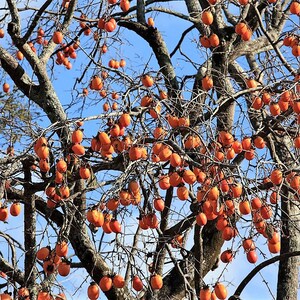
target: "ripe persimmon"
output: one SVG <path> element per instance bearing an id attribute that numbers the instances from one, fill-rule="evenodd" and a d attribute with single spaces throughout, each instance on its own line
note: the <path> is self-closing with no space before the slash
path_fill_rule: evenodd
<path id="1" fill-rule="evenodd" d="M 146 87 L 150 87 L 154 84 L 154 80 L 153 79 L 150 75 L 146 74 L 142 76 L 141 81 L 142 79 L 142 84 Z"/>
<path id="2" fill-rule="evenodd" d="M 119 275 L 121 274 L 116 274 L 113 278 L 113 286 L 117 288 L 123 288 L 125 285 L 125 281 L 123 277 L 124 276 Z"/>
<path id="3" fill-rule="evenodd" d="M 290 6 L 290 10 L 291 14 L 300 15 L 300 3 L 296 1 L 293 1 Z"/>
<path id="4" fill-rule="evenodd" d="M 249 251 L 248 251 L 246 255 L 247 259 L 250 263 L 257 263 L 255 262 L 259 259 L 258 258 L 257 254 L 255 250 L 251 250 Z"/>
<path id="5" fill-rule="evenodd" d="M 95 282 L 91 282 L 87 290 L 87 294 L 89 299 L 92 300 L 97 300 L 99 298 L 100 292 L 99 287 Z"/>
<path id="6" fill-rule="evenodd" d="M 8 93 L 10 89 L 10 85 L 8 83 L 4 83 L 3 86 L 3 92 Z"/>
<path id="7" fill-rule="evenodd" d="M 153 202 L 154 208 L 158 211 L 163 211 L 165 207 L 165 203 L 163 199 L 159 197 L 155 198 Z"/>
<path id="8" fill-rule="evenodd" d="M 100 281 L 99 284 L 100 289 L 104 292 L 109 291 L 112 287 L 113 285 L 111 277 L 107 276 L 103 276 Z"/>
<path id="9" fill-rule="evenodd" d="M 63 40 L 63 36 L 62 32 L 58 31 L 55 31 L 53 35 L 52 39 L 55 44 L 61 44 Z"/>
<path id="10" fill-rule="evenodd" d="M 202 22 L 206 25 L 210 25 L 212 24 L 214 19 L 213 16 L 212 12 L 210 10 L 206 10 L 202 12 L 201 18 Z"/>
<path id="11" fill-rule="evenodd" d="M 202 86 L 205 91 L 208 91 L 213 88 L 213 80 L 210 76 L 206 75 L 207 76 L 203 77 L 202 82 Z"/>
<path id="12" fill-rule="evenodd" d="M 230 250 L 226 250 L 222 252 L 220 258 L 223 263 L 228 263 L 232 261 L 233 259 L 233 254 L 232 250 L 228 249 Z"/>
<path id="13" fill-rule="evenodd" d="M 227 295 L 227 291 L 226 287 L 222 284 L 221 283 L 217 283 L 214 287 L 214 291 L 218 299 L 222 300 L 226 299 Z"/>
<path id="14" fill-rule="evenodd" d="M 140 278 L 138 277 L 140 276 L 135 275 L 132 280 L 132 285 L 133 289 L 137 291 L 141 291 L 143 288 L 143 284 Z"/>
<path id="15" fill-rule="evenodd" d="M 3 221 L 4 222 L 8 220 L 9 214 L 8 208 L 6 206 L 2 206 L 1 208 L 0 206 L 0 221 Z"/>
<path id="16" fill-rule="evenodd" d="M 276 185 L 278 185 L 282 182 L 283 178 L 283 175 L 281 170 L 277 169 L 276 169 L 272 171 L 270 177 L 272 183 Z"/>
<path id="17" fill-rule="evenodd" d="M 37 259 L 41 260 L 45 260 L 49 257 L 50 253 L 50 247 L 43 247 L 39 249 L 36 253 L 36 255 Z"/>
<path id="18" fill-rule="evenodd" d="M 66 257 L 68 253 L 68 245 L 66 241 L 64 239 L 63 241 L 59 241 L 56 245 L 55 247 L 55 251 L 56 255 L 58 255 L 60 257 Z"/>
<path id="19" fill-rule="evenodd" d="M 129 0 L 121 0 L 120 3 L 120 7 L 123 12 L 127 12 L 130 8 L 130 4 Z"/>
<path id="20" fill-rule="evenodd" d="M 5 36 L 5 32 L 3 28 L 0 28 L 0 38 L 3 38 Z"/>
<path id="21" fill-rule="evenodd" d="M 71 267 L 70 269 L 70 262 L 64 261 L 63 261 L 59 263 L 57 270 L 59 274 L 59 275 L 64 277 L 69 275 Z"/>
<path id="22" fill-rule="evenodd" d="M 12 216 L 16 216 L 20 215 L 21 211 L 21 206 L 20 202 L 14 202 L 10 207 L 10 213 Z"/>
<path id="23" fill-rule="evenodd" d="M 150 283 L 153 290 L 157 290 L 161 289 L 163 285 L 163 281 L 161 275 L 157 274 L 155 274 L 151 276 Z"/>

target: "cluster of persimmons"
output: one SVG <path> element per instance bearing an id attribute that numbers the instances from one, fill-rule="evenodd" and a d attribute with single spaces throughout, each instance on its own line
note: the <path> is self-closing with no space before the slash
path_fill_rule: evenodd
<path id="1" fill-rule="evenodd" d="M 261 183 L 271 186 L 267 199 L 262 199 L 228 172 L 228 165 L 238 156 L 250 161 L 259 156 L 258 151 L 267 147 L 264 135 L 247 136 L 238 141 L 230 131 L 219 131 L 213 140 L 206 141 L 190 127 L 190 118 L 170 113 L 166 115 L 163 103 L 169 99 L 167 93 L 160 89 L 156 98 L 152 91 L 141 97 L 140 106 L 154 120 L 159 120 L 150 137 L 134 139 L 126 130 L 132 126 L 132 117 L 129 111 L 118 111 L 118 93 L 112 92 L 113 105 L 111 109 L 118 112 L 110 115 L 110 104 L 106 101 L 103 105 L 103 111 L 107 116 L 107 128 L 96 133 L 94 137 L 84 137 L 83 121 L 76 122 L 63 157 L 57 157 L 56 163 L 50 160 L 52 150 L 45 136 L 38 137 L 33 148 L 38 163 L 32 166 L 32 170 L 44 174 L 54 171 L 53 178 L 45 190 L 48 209 L 55 209 L 67 202 L 72 194 L 69 173 L 72 169 L 76 174 L 75 178 L 90 181 L 93 167 L 89 162 L 89 157 L 93 155 L 104 160 L 111 160 L 118 155 L 126 157 L 131 162 L 148 161 L 164 170 L 156 179 L 156 192 L 151 202 L 152 208 L 142 209 L 142 196 L 140 182 L 131 178 L 113 195 L 104 201 L 88 208 L 86 215 L 87 222 L 97 228 L 101 227 L 105 234 L 122 234 L 122 226 L 126 225 L 117 220 L 118 210 L 131 205 L 139 210 L 138 226 L 143 230 L 158 229 L 160 221 L 160 213 L 166 209 L 164 198 L 160 194 L 169 189 L 176 191 L 175 199 L 183 202 L 188 201 L 196 203 L 195 226 L 205 226 L 209 222 L 215 222 L 215 226 L 222 234 L 223 241 L 229 241 L 239 235 L 235 222 L 236 216 L 243 218 L 247 216 L 251 218 L 251 226 L 256 230 L 255 235 L 261 235 L 266 239 L 269 251 L 273 253 L 280 253 L 280 234 L 272 224 L 273 210 L 280 199 L 279 186 L 284 184 L 294 191 L 296 201 L 300 187 L 300 176 L 293 172 L 285 172 L 275 167 Z M 299 76 L 295 77 L 296 91 L 288 89 L 276 96 L 250 77 L 245 84 L 251 96 L 251 106 L 255 111 L 266 107 L 270 115 L 275 117 L 291 108 L 296 116 L 296 122 L 300 123 L 300 104 L 296 95 L 300 90 L 298 84 Z M 70 262 L 67 257 L 68 253 L 68 240 L 59 240 L 54 247 L 41 247 L 37 252 L 37 260 L 41 262 L 44 272 L 47 276 L 56 272 L 62 277 L 70 274 Z M 52 40 L 61 48 L 56 51 L 56 63 L 70 69 L 73 67 L 69 60 L 77 57 L 76 51 L 80 46 L 79 40 L 69 44 L 63 43 L 64 37 L 62 32 L 58 30 L 53 33 Z M 94 300 L 99 298 L 100 288 L 104 293 L 113 287 L 122 289 L 125 285 L 125 281 L 121 274 L 107 274 L 101 278 L 99 283 L 92 282 L 87 291 L 89 299 Z M 80 26 L 85 35 L 90 35 L 92 27 L 112 33 L 118 25 L 114 18 L 100 18 L 95 26 L 84 21 L 86 16 L 80 15 Z M 97 92 L 102 98 L 106 98 L 105 81 L 109 75 L 107 71 L 102 71 L 91 78 L 89 87 L 83 89 L 83 96 L 88 96 L 89 92 Z M 227 297 L 226 287 L 218 281 L 211 290 L 207 285 L 200 290 L 200 300 L 223 299 Z M 242 239 L 242 246 L 250 263 L 256 263 L 258 258 L 254 241 L 251 236 Z M 3 204 L 0 208 L 0 221 L 7 221 L 10 214 L 17 217 L 21 212 L 20 202 L 14 202 L 9 209 Z M 235 31 L 245 41 L 251 40 L 252 32 L 246 22 L 242 21 L 235 26 Z M 218 36 L 213 32 L 209 37 L 201 35 L 200 42 L 204 48 L 218 47 L 220 42 Z M 293 56 L 300 56 L 300 48 L 296 36 L 288 35 L 282 43 L 291 48 Z M 153 290 L 161 289 L 163 285 L 162 275 L 153 272 L 149 280 L 150 285 Z M 149 74 L 145 74 L 140 77 L 143 89 L 153 89 L 156 80 Z M 214 88 L 213 78 L 208 74 L 202 78 L 202 90 L 208 92 Z M 227 249 L 221 253 L 220 259 L 224 263 L 230 263 L 236 254 L 233 250 Z M 138 292 L 144 289 L 144 283 L 136 273 L 132 278 L 132 288 Z M 176 233 L 170 243 L 175 249 L 183 246 L 183 233 Z M 202 22 L 209 27 L 213 22 L 213 15 L 208 8 L 201 15 Z M 113 69 L 125 68 L 127 61 L 110 59 L 108 67 Z M 49 43 L 44 37 L 44 29 L 38 28 L 36 43 L 45 46 Z M 300 4 L 294 0 L 289 9 L 292 14 L 300 15 Z M 23 286 L 18 292 L 19 299 L 29 299 L 29 290 Z M 130 6 L 129 0 L 121 0 L 119 4 L 123 12 L 129 11 Z M 40 291 L 38 299 L 54 299 L 48 291 Z M 181 137 L 181 145 L 174 146 L 170 135 Z M 300 136 L 294 136 L 294 149 L 300 149 Z M 10 87 L 8 83 L 3 83 L 3 92 L 10 93 Z M 24 57 L 21 51 L 17 51 L 16 58 L 21 61 Z M 105 44 L 101 46 L 101 53 L 107 53 L 107 48 Z M 154 26 L 154 19 L 148 18 L 148 26 Z M 1 294 L 1 299 L 11 299 L 9 294 Z M 13 148 L 9 147 L 6 154 L 13 155 Z M 55 299 L 66 299 L 65 295 L 61 293 Z M 64 0 L 63 7 L 67 8 L 70 1 Z M 218 0 L 209 0 L 210 5 L 215 5 Z M 246 5 L 248 1 L 239 0 L 240 5 Z M 115 5 L 118 1 L 108 0 L 109 4 Z M 34 44 L 30 43 L 31 51 L 36 51 Z M 1 30 L 0 39 L 5 35 Z M 192 160 L 196 153 L 197 161 Z M 172 171 L 165 173 L 166 168 Z M 269 0 L 269 4 L 277 1 Z"/>

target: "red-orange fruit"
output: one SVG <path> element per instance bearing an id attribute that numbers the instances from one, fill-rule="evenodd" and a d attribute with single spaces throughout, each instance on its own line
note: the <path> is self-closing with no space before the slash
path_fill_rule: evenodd
<path id="1" fill-rule="evenodd" d="M 100 281 L 99 284 L 100 288 L 103 292 L 107 292 L 108 291 L 112 288 L 113 284 L 112 283 L 112 279 L 108 276 L 103 276 Z"/>
<path id="2" fill-rule="evenodd" d="M 221 283 L 217 283 L 214 287 L 214 291 L 218 299 L 223 300 L 227 298 L 227 291 L 226 287 L 222 284 Z"/>
<path id="3" fill-rule="evenodd" d="M 99 297 L 100 293 L 99 286 L 94 282 L 92 282 L 89 286 L 87 291 L 88 297 L 91 300 L 97 300 Z"/>
<path id="4" fill-rule="evenodd" d="M 54 43 L 57 44 L 61 44 L 63 40 L 63 35 L 60 31 L 56 31 L 56 33 L 55 31 L 52 38 Z"/>
<path id="5" fill-rule="evenodd" d="M 111 230 L 115 233 L 120 233 L 122 232 L 122 228 L 120 222 L 115 219 L 114 219 L 110 221 L 110 226 Z"/>
<path id="6" fill-rule="evenodd" d="M 116 274 L 113 278 L 113 283 L 114 287 L 119 288 L 123 288 L 125 285 L 125 281 L 123 277 L 124 276 L 122 276 L 118 274 Z"/>
<path id="7" fill-rule="evenodd" d="M 143 288 L 143 284 L 140 278 L 136 275 L 135 275 L 132 280 L 132 285 L 134 290 L 139 291 L 141 291 Z"/>
<path id="8" fill-rule="evenodd" d="M 65 173 L 67 169 L 67 164 L 65 160 L 61 159 L 57 162 L 56 167 L 57 171 L 61 173 Z"/>
<path id="9" fill-rule="evenodd" d="M 220 258 L 223 263 L 228 263 L 232 261 L 233 259 L 233 254 L 232 250 L 226 250 L 222 252 Z"/>
<path id="10" fill-rule="evenodd" d="M 290 6 L 290 10 L 291 14 L 294 14 L 299 15 L 300 13 L 300 3 L 296 1 L 293 1 Z"/>
<path id="11" fill-rule="evenodd" d="M 66 241 L 62 241 L 57 243 L 55 249 L 56 255 L 58 255 L 60 257 L 66 257 L 68 253 L 68 245 Z"/>
<path id="12" fill-rule="evenodd" d="M 193 171 L 186 169 L 183 172 L 183 176 L 182 174 L 183 179 L 187 184 L 191 184 L 195 183 L 197 179 L 196 176 Z"/>
<path id="13" fill-rule="evenodd" d="M 200 42 L 202 46 L 206 48 L 210 48 L 211 46 L 209 38 L 205 35 L 200 37 Z"/>
<path id="14" fill-rule="evenodd" d="M 210 44 L 212 47 L 216 47 L 219 46 L 220 42 L 220 40 L 217 34 L 214 33 L 210 35 L 209 38 Z"/>
<path id="15" fill-rule="evenodd" d="M 91 175 L 91 173 L 89 168 L 85 166 L 81 166 L 79 170 L 79 174 L 82 179 L 89 179 Z"/>
<path id="16" fill-rule="evenodd" d="M 267 244 L 268 246 L 269 251 L 274 254 L 279 253 L 281 248 L 281 244 L 280 242 L 274 243 L 267 242 L 269 243 Z"/>
<path id="17" fill-rule="evenodd" d="M 249 239 L 244 239 L 242 243 L 242 245 L 244 249 L 246 252 L 251 250 L 255 250 L 256 246 L 255 248 L 255 244 L 251 238 L 247 238 Z"/>
<path id="18" fill-rule="evenodd" d="M 19 202 L 14 202 L 10 207 L 10 214 L 13 216 L 18 216 L 20 214 L 21 210 L 21 206 Z"/>
<path id="19" fill-rule="evenodd" d="M 143 75 L 141 81 L 142 79 L 142 84 L 146 87 L 150 87 L 154 84 L 154 80 L 153 79 L 150 75 L 146 74 L 147 75 Z"/>
<path id="20" fill-rule="evenodd" d="M 157 290 L 161 289 L 163 285 L 163 281 L 161 275 L 157 274 L 156 274 L 152 276 L 151 275 L 150 283 L 153 290 Z"/>
<path id="21" fill-rule="evenodd" d="M 212 87 L 213 89 L 214 82 L 213 84 L 213 80 L 210 76 L 206 75 L 207 76 L 203 77 L 202 82 L 202 87 L 205 91 L 209 91 Z"/>
<path id="22" fill-rule="evenodd" d="M 274 170 L 273 170 L 270 176 L 271 182 L 276 185 L 278 185 L 282 182 L 283 178 L 283 175 L 281 170 L 277 169 L 276 169 Z"/>
<path id="23" fill-rule="evenodd" d="M 165 207 L 165 203 L 163 199 L 159 197 L 159 198 L 154 199 L 153 204 L 154 204 L 154 208 L 158 211 L 163 211 Z"/>
<path id="24" fill-rule="evenodd" d="M 239 209 L 242 215 L 245 215 L 250 214 L 251 210 L 250 204 L 249 201 L 245 200 L 246 201 L 241 201 L 239 204 Z"/>
<path id="25" fill-rule="evenodd" d="M 199 300 L 211 300 L 211 292 L 208 286 L 204 286 L 204 287 L 200 289 Z"/>
<path id="26" fill-rule="evenodd" d="M 74 144 L 72 147 L 72 152 L 73 150 L 74 154 L 81 156 L 85 154 L 85 150 L 84 146 L 83 146 L 80 144 Z"/>
<path id="27" fill-rule="evenodd" d="M 234 235 L 234 231 L 232 227 L 230 226 L 226 226 L 222 232 L 222 238 L 227 241 L 231 240 L 232 239 Z"/>
<path id="28" fill-rule="evenodd" d="M 262 205 L 261 199 L 258 197 L 256 197 L 252 199 L 251 202 L 251 208 L 255 210 L 260 209 Z"/>
<path id="29" fill-rule="evenodd" d="M 49 247 L 43 247 L 39 249 L 36 254 L 37 259 L 41 260 L 45 260 L 49 257 L 50 253 L 50 251 Z"/>
<path id="30" fill-rule="evenodd" d="M 183 186 L 179 187 L 177 189 L 177 197 L 181 200 L 187 200 L 189 197 L 189 192 L 187 187 Z"/>
<path id="31" fill-rule="evenodd" d="M 203 12 L 201 16 L 202 22 L 206 25 L 211 25 L 213 22 L 213 18 L 214 20 L 212 12 L 208 10 L 207 10 Z"/>
<path id="32" fill-rule="evenodd" d="M 9 216 L 8 208 L 6 207 L 1 207 L 0 210 L 0 221 L 4 221 L 3 222 L 7 221 L 7 220 Z"/>
<path id="33" fill-rule="evenodd" d="M 252 250 L 248 251 L 246 255 L 247 259 L 250 263 L 255 263 L 258 259 L 258 258 L 257 254 L 255 250 Z"/>
<path id="34" fill-rule="evenodd" d="M 235 32 L 240 35 L 243 35 L 247 30 L 247 24 L 243 22 L 238 23 L 235 27 Z"/>
<path id="35" fill-rule="evenodd" d="M 65 261 L 62 261 L 58 266 L 58 268 L 57 269 L 60 276 L 64 276 L 64 277 L 69 275 L 71 267 L 70 269 L 70 263 Z"/>
<path id="36" fill-rule="evenodd" d="M 196 222 L 199 226 L 203 226 L 207 224 L 207 218 L 205 214 L 206 213 L 200 212 L 201 213 L 197 214 L 196 218 Z"/>

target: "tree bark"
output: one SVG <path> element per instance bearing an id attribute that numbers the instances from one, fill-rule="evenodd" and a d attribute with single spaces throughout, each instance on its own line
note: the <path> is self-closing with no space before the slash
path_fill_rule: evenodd
<path id="1" fill-rule="evenodd" d="M 291 252 L 295 252 L 300 250 L 300 237 L 299 230 L 300 222 L 299 218 L 300 212 L 299 206 L 291 191 L 287 187 L 283 186 L 282 190 L 281 205 L 281 220 L 282 224 L 281 243 L 281 249 L 280 254 L 285 254 Z M 299 257 L 296 256 L 279 262 L 277 292 L 277 299 L 280 300 L 297 299 L 299 267 Z M 283 133 L 278 132 L 276 137 L 274 134 L 273 137 L 276 154 L 274 158 L 278 163 L 282 163 L 287 170 L 291 170 L 296 167 L 295 160 L 288 149 L 290 149 L 293 144 L 292 138 Z"/>
<path id="2" fill-rule="evenodd" d="M 300 241 L 299 234 L 300 222 L 299 217 L 300 213 L 299 206 L 295 203 L 292 202 L 292 194 L 287 192 L 282 198 L 281 205 L 281 211 L 282 229 L 281 246 L 281 250 L 280 254 L 285 254 L 289 252 L 294 252 L 300 250 Z M 285 260 L 280 260 L 279 265 L 278 277 L 277 292 L 277 300 L 282 300 L 297 299 L 298 290 L 299 286 L 299 256 L 294 256 L 296 257 L 291 257 Z"/>
<path id="3" fill-rule="evenodd" d="M 30 287 L 30 291 L 32 299 L 35 299 L 38 293 L 36 279 L 37 279 L 36 258 L 36 213 L 35 198 L 30 189 L 31 177 L 31 172 L 28 164 L 26 164 L 27 160 L 23 163 L 24 173 L 24 178 L 26 181 L 24 188 L 24 228 L 25 232 L 24 236 L 25 252 L 25 262 L 24 260 L 25 268 L 25 286 Z"/>

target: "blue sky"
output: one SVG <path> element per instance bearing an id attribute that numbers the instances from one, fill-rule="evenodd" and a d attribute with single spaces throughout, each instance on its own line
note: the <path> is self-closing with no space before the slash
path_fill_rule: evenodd
<path id="1" fill-rule="evenodd" d="M 136 74 L 140 74 L 143 69 L 145 63 L 151 56 L 146 43 L 132 33 L 127 32 L 125 37 L 129 40 L 134 39 L 134 41 L 131 45 L 117 49 L 112 49 L 103 57 L 103 62 L 107 63 L 110 58 L 126 58 L 128 67 L 132 66 L 139 69 Z M 224 264 L 220 262 L 220 267 L 215 271 L 208 274 L 205 280 L 208 284 L 213 284 L 219 276 L 220 272 L 224 272 L 225 284 L 228 284 L 229 295 L 233 292 L 235 288 L 253 267 L 246 259 L 242 249 L 239 249 L 238 254 L 233 262 L 228 265 L 225 271 L 223 270 Z M 271 265 L 255 276 L 255 277 L 248 285 L 241 296 L 243 300 L 259 299 L 272 299 L 267 286 L 263 283 L 263 279 L 267 281 L 269 286 L 273 292 L 275 292 L 277 279 L 276 265 Z M 69 103 L 71 99 L 70 92 L 73 87 L 73 80 L 79 74 L 82 63 L 85 59 L 83 54 L 79 52 L 78 58 L 73 62 L 73 69 L 76 73 L 67 70 L 61 66 L 55 66 L 55 76 L 57 80 L 54 83 L 60 98 L 64 104 Z M 180 32 L 189 26 L 185 21 L 177 21 L 175 29 L 172 23 L 173 17 L 163 13 L 159 18 L 156 13 L 151 13 L 150 16 L 154 17 L 156 25 L 162 33 L 166 40 L 168 47 L 172 50 L 180 37 Z M 199 37 L 195 30 L 186 36 L 184 44 L 182 48 L 184 52 L 197 61 L 205 58 L 206 54 L 195 47 Z M 83 271 L 76 273 L 60 282 L 67 285 L 74 292 L 86 275 Z M 196 71 L 187 66 L 180 56 L 176 55 L 173 59 L 174 66 L 180 75 L 192 74 Z M 98 129 L 103 127 L 102 123 L 97 121 L 90 122 L 84 126 L 86 136 L 89 137 L 97 132 Z M 96 115 L 102 112 L 102 106 L 103 100 L 99 100 L 96 104 L 85 111 L 83 116 Z M 82 294 L 79 292 L 73 299 L 84 299 L 86 292 L 86 287 L 90 280 L 87 280 L 82 289 Z M 173 6 L 177 9 L 184 9 L 184 2 L 172 2 L 168 5 Z M 153 56 L 149 65 L 149 70 L 156 70 L 157 65 Z M 262 238 L 258 246 L 266 253 L 268 253 L 266 246 Z M 6 224 L 0 224 L 0 230 L 7 230 Z M 100 193 L 94 192 L 91 197 L 97 199 Z M 225 242 L 224 249 L 231 246 L 231 242 Z M 20 234 L 20 227 L 16 224 L 16 233 Z M 84 97 L 78 96 L 79 102 L 84 101 Z M 0 6 L 4 6 L 4 1 L 0 0 Z M 259 256 L 258 264 L 264 260 Z M 100 238 L 101 230 L 97 234 L 97 238 Z M 106 299 L 102 294 L 101 299 Z M 80 117 L 79 114 L 74 117 Z M 234 250 L 238 247 L 235 245 Z M 125 30 L 121 29 L 122 33 Z M 23 220 L 19 219 L 20 223 Z M 40 226 L 43 227 L 43 222 Z M 59 281 L 62 278 L 58 277 Z"/>

